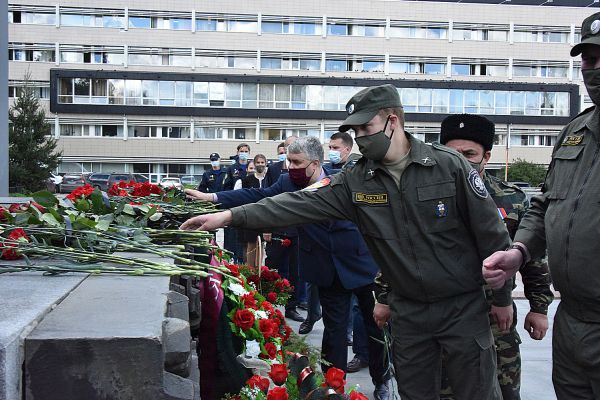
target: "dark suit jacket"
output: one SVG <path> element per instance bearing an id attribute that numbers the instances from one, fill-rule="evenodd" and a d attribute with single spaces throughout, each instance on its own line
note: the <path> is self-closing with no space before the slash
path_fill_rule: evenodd
<path id="1" fill-rule="evenodd" d="M 345 289 L 352 289 L 373 283 L 378 268 L 371 256 L 363 239 L 356 226 L 349 221 L 333 220 L 325 222 L 303 225 L 298 227 L 300 242 L 299 275 L 306 281 L 324 287 L 330 286 L 333 282 L 336 271 Z M 269 187 L 258 189 L 243 189 L 217 193 L 219 203 L 225 208 L 229 208 L 258 201 L 266 197 L 271 197 L 281 193 L 295 191 L 301 189 L 291 181 L 288 174 L 282 174 L 274 184 Z"/>

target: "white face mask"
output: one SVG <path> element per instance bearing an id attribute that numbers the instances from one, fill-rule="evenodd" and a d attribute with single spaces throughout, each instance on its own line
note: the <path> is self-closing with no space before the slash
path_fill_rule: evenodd
<path id="1" fill-rule="evenodd" d="M 248 160 L 249 158 L 249 153 L 247 152 L 239 152 L 239 159 L 242 160 Z"/>
<path id="2" fill-rule="evenodd" d="M 341 155 L 340 151 L 334 150 L 329 150 L 329 159 L 333 164 L 337 164 L 340 163 L 341 159 Z"/>
<path id="3" fill-rule="evenodd" d="M 220 165 L 220 161 L 216 160 L 218 161 L 212 161 L 210 162 L 212 167 L 219 167 Z"/>
<path id="4" fill-rule="evenodd" d="M 285 161 L 287 157 L 285 153 L 281 154 L 278 155 L 278 160 L 281 161 Z"/>

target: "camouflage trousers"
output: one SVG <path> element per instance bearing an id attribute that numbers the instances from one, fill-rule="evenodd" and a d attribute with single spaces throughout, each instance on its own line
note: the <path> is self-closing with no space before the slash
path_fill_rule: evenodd
<path id="1" fill-rule="evenodd" d="M 520 400 L 521 368 L 520 346 L 521 340 L 516 330 L 517 318 L 516 304 L 513 301 L 513 321 L 509 332 L 505 334 L 501 334 L 497 324 L 490 315 L 490 324 L 494 338 L 497 355 L 497 371 L 498 381 L 502 392 L 503 400 Z M 445 370 L 444 356 L 442 356 L 442 366 L 441 383 L 440 400 L 454 400 L 452 389 Z"/>

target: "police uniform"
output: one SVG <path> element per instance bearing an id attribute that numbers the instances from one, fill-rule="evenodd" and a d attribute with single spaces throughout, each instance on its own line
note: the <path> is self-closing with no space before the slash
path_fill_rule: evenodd
<path id="1" fill-rule="evenodd" d="M 278 227 L 315 222 L 326 219 L 348 219 L 358 226 L 391 291 L 378 298 L 391 306 L 394 360 L 399 392 L 403 400 L 438 398 L 440 385 L 440 355 L 442 349 L 448 353 L 449 378 L 456 388 L 456 398 L 463 400 L 501 399 L 495 373 L 495 352 L 488 316 L 481 271 L 482 260 L 495 251 L 505 249 L 509 244 L 509 236 L 493 202 L 479 176 L 459 154 L 441 145 L 430 146 L 406 133 L 411 146 L 406 167 L 398 185 L 383 164 L 363 157 L 353 168 L 332 176 L 329 184 L 318 189 L 284 194 L 253 204 L 232 209 L 232 226 L 261 227 Z M 386 102 L 400 104 L 396 89 L 389 85 L 364 89 L 350 100 L 347 109 L 351 113 L 378 103 L 379 109 L 387 108 Z M 510 305 L 510 284 L 493 296 L 498 306 Z"/>
<path id="2" fill-rule="evenodd" d="M 223 186 L 226 176 L 226 170 L 222 168 L 215 170 L 211 168 L 210 170 L 204 172 L 200 183 L 198 187 L 198 191 L 206 193 L 215 193 L 219 191 L 223 190 Z M 209 159 L 211 162 L 220 160 L 220 157 L 218 153 L 210 153 Z"/>
<path id="3" fill-rule="evenodd" d="M 498 378 L 503 400 L 520 400 L 521 365 L 520 348 L 521 338 L 516 330 L 517 320 L 517 312 L 516 305 L 513 301 L 513 318 L 509 333 L 502 333 L 494 319 L 490 318 L 497 354 Z M 509 184 L 489 174 L 483 172 L 483 182 L 497 207 L 500 218 L 504 220 L 510 236 L 514 237 L 519 224 L 529 206 L 529 202 L 524 192 L 515 185 Z M 481 144 L 486 152 L 493 147 L 494 129 L 493 123 L 482 116 L 476 115 L 463 114 L 449 116 L 442 122 L 441 142 L 445 144 L 449 141 L 455 139 L 469 140 Z M 552 302 L 554 297 L 550 287 L 550 278 L 547 264 L 540 260 L 533 260 L 520 269 L 523 281 L 525 294 L 530 303 L 530 311 L 546 315 L 548 306 Z M 441 399 L 453 399 L 452 390 L 443 369 Z M 493 295 L 491 290 L 486 290 L 486 296 L 491 307 Z"/>

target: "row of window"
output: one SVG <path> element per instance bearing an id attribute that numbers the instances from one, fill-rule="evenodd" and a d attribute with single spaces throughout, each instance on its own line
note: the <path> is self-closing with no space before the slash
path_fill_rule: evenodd
<path id="1" fill-rule="evenodd" d="M 358 20 L 321 17 L 296 17 L 265 15 L 220 15 L 197 13 L 193 20 L 191 12 L 176 12 L 171 15 L 156 16 L 156 12 L 147 12 L 143 10 L 127 10 L 127 17 L 124 9 L 108 12 L 104 9 L 90 9 L 85 12 L 64 7 L 56 11 L 49 7 L 47 12 L 33 11 L 9 11 L 9 19 L 11 23 L 110 28 L 155 29 L 219 32 L 239 32 L 263 34 L 282 34 L 336 36 L 351 36 L 401 38 L 445 39 L 458 41 L 465 40 L 513 42 L 568 43 L 571 33 L 571 27 L 558 27 L 518 26 L 511 30 L 508 24 L 495 27 L 477 26 L 469 26 L 465 23 L 458 23 L 456 29 L 451 22 L 404 21 L 394 20 Z M 574 32 L 572 40 L 577 43 L 580 39 L 580 33 Z"/>
<path id="2" fill-rule="evenodd" d="M 251 128 L 196 126 L 192 128 L 191 123 L 190 126 L 127 126 L 127 138 L 189 139 L 193 131 L 194 140 L 225 140 L 252 141 L 256 140 L 256 128 Z M 67 124 L 59 124 L 59 137 L 113 137 L 124 138 L 125 125 L 105 125 Z M 311 129 L 259 128 L 259 141 L 281 141 L 291 135 L 299 137 L 308 136 L 321 137 L 321 129 L 317 127 Z M 510 146 L 555 146 L 557 134 L 543 134 L 531 133 L 529 134 L 511 134 Z M 428 143 L 439 141 L 439 132 L 420 133 L 409 129 L 416 137 Z M 503 133 L 497 133 L 494 139 L 494 145 L 505 145 L 507 135 Z M 323 138 L 325 142 L 336 131 L 328 129 L 324 131 Z"/>
<path id="3" fill-rule="evenodd" d="M 167 49 L 134 47 L 127 50 L 127 57 L 123 46 L 107 49 L 101 46 L 75 46 L 67 45 L 65 50 L 59 50 L 61 63 L 103 64 L 157 66 L 175 66 L 201 68 L 223 68 L 277 70 L 294 70 L 340 72 L 361 72 L 374 73 L 447 75 L 447 59 L 439 58 L 431 58 L 427 61 L 409 61 L 410 57 L 399 57 L 391 56 L 387 62 L 385 56 L 366 56 L 331 54 L 313 54 L 272 56 L 268 53 L 264 55 L 249 52 L 245 55 L 212 55 L 218 51 L 201 50 L 202 55 L 192 57 L 193 49 Z M 511 71 L 507 60 L 499 60 L 484 62 L 477 60 L 470 61 L 462 59 L 451 63 L 449 76 L 487 76 L 508 77 L 510 72 L 515 77 L 569 78 L 569 65 L 557 65 L 555 61 L 544 66 L 543 61 L 514 60 Z M 56 62 L 54 46 L 46 44 L 25 44 L 11 43 L 8 58 L 12 61 Z M 576 79 L 580 79 L 580 68 L 575 66 L 572 76 Z"/>
<path id="4" fill-rule="evenodd" d="M 58 103 L 146 106 L 209 107 L 277 109 L 343 110 L 348 99 L 363 87 L 347 86 L 270 84 L 207 82 L 73 78 L 61 78 L 59 82 Z M 512 91 L 414 88 L 398 88 L 405 111 L 425 113 L 473 113 L 507 115 L 546 115 L 569 116 L 569 92 Z"/>
<path id="5" fill-rule="evenodd" d="M 193 131 L 193 138 L 200 140 L 256 140 L 256 128 L 252 128 L 197 126 L 193 128 L 189 126 L 136 126 L 127 126 L 127 138 L 134 138 L 190 139 Z M 96 125 L 74 124 L 59 124 L 59 137 L 115 137 L 124 138 L 125 125 Z M 311 136 L 320 137 L 322 131 L 316 127 L 312 129 L 260 128 L 259 140 L 275 140 L 280 141 L 289 136 Z M 329 137 L 334 131 L 324 133 Z"/>

